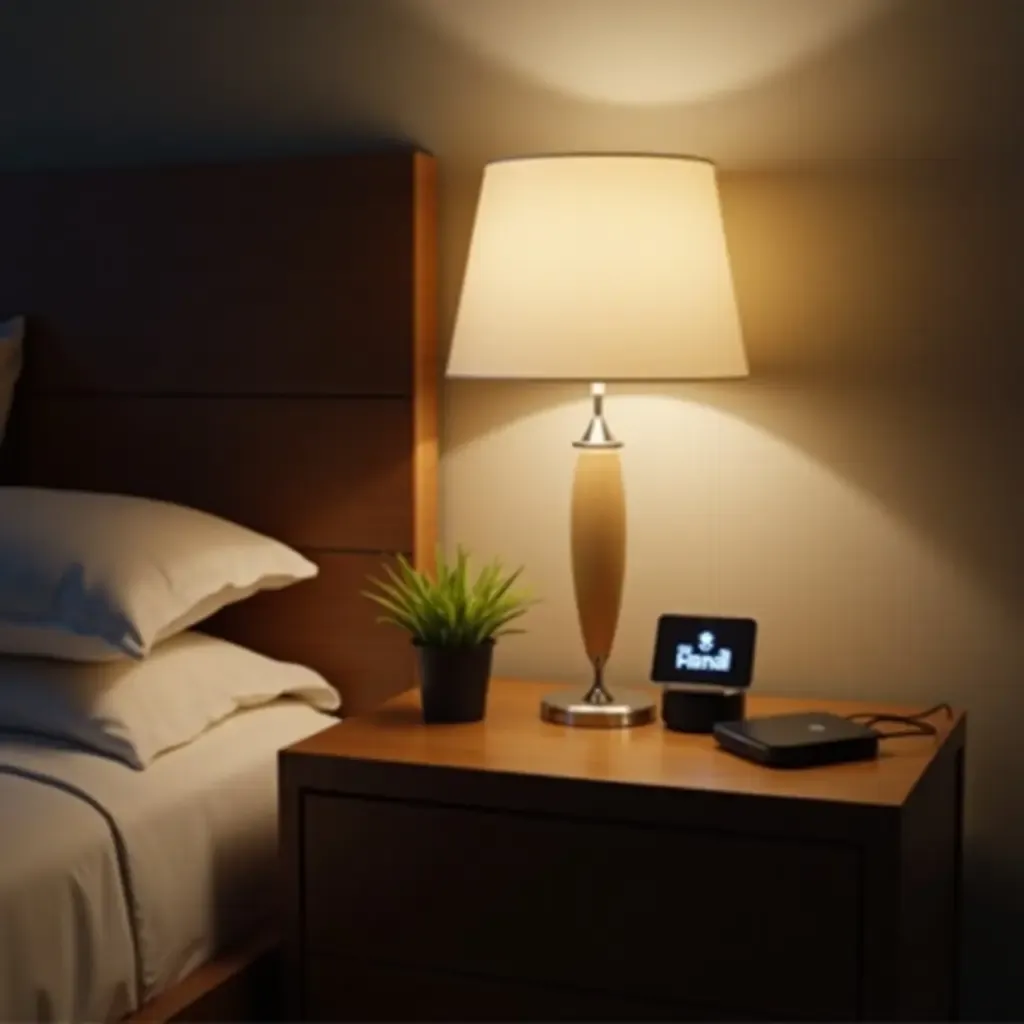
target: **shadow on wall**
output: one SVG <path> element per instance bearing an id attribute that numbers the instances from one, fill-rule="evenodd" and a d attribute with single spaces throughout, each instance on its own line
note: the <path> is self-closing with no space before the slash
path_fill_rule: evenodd
<path id="1" fill-rule="evenodd" d="M 0 66 L 0 114 L 6 166 L 255 156 L 338 149 L 350 136 L 413 140 L 441 157 L 444 227 L 442 234 L 442 336 L 448 336 L 482 162 L 495 157 L 540 151 L 649 150 L 706 154 L 723 166 L 988 154 L 1020 149 L 1024 124 L 1017 115 L 1024 90 L 1024 64 L 1017 59 L 1024 33 L 1024 6 L 1017 0 L 986 0 L 982 17 L 977 5 L 957 0 L 772 0 L 754 5 L 739 0 L 560 0 L 317 0 L 180 0 L 176 4 L 138 5 L 116 0 L 44 0 L 0 6 L 0 37 L 14 41 Z"/>
<path id="2" fill-rule="evenodd" d="M 1024 378 L 1024 309 L 1020 289 L 1020 268 L 1024 262 L 1024 191 L 1020 186 L 1024 159 L 1007 159 L 999 162 L 923 161 L 767 172 L 737 172 L 723 175 L 722 198 L 732 260 L 751 356 L 758 372 L 797 372 L 849 382 L 851 375 L 886 387 L 896 382 L 932 392 L 942 384 L 951 403 L 964 391 L 1004 394 Z"/>
<path id="3" fill-rule="evenodd" d="M 782 437 L 884 504 L 986 591 L 998 597 L 1014 620 L 1024 614 L 1024 547 L 1015 541 L 1024 515 L 1024 477 L 1017 448 L 1024 429 L 1020 392 L 1024 377 L 1024 309 L 1018 271 L 1024 263 L 1024 191 L 1020 187 L 1021 161 L 1007 161 L 982 169 L 965 162 L 918 162 L 910 165 L 810 172 L 732 174 L 723 183 L 723 206 L 754 381 L 774 378 L 795 385 L 793 400 L 747 397 L 741 389 L 694 389 L 691 395 Z"/>
<path id="4" fill-rule="evenodd" d="M 95 0 L 87 10 L 76 0 L 46 0 L 37 4 L 5 5 L 0 16 L 2 37 L 18 41 L 0 70 L 0 112 L 11 160 L 100 159 L 122 156 L 220 152 L 331 144 L 352 127 L 416 140 L 454 163 L 478 164 L 497 154 L 588 148 L 662 149 L 706 152 L 725 162 L 871 156 L 919 145 L 930 130 L 947 138 L 964 127 L 951 125 L 944 99 L 952 81 L 962 94 L 963 43 L 975 37 L 987 49 L 986 84 L 1006 62 L 993 59 L 990 44 L 1006 40 L 1005 24 L 1014 0 L 990 0 L 987 19 L 976 18 L 953 0 L 774 0 L 759 17 L 761 32 L 749 32 L 750 6 L 717 0 L 635 0 L 627 5 L 600 0 L 564 0 L 556 10 L 535 0 L 257 0 L 187 0 L 146 10 L 115 0 Z M 934 59 L 949 55 L 952 73 Z"/>

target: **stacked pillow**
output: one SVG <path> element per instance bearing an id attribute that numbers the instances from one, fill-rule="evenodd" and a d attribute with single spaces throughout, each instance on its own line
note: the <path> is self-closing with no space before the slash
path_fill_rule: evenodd
<path id="1" fill-rule="evenodd" d="M 285 697 L 302 701 L 326 713 L 339 707 L 339 696 L 320 675 L 307 667 L 278 662 L 236 645 L 189 630 L 166 641 L 142 661 L 125 660 L 100 663 L 77 663 L 41 658 L 0 658 L 0 732 L 36 735 L 117 759 L 136 769 L 144 769 L 159 755 L 192 742 L 214 725 L 241 710 L 257 707 Z"/>
<path id="2" fill-rule="evenodd" d="M 29 732 L 84 746 L 141 768 L 163 751 L 190 742 L 218 720 L 240 709 L 290 694 L 326 711 L 339 707 L 339 695 L 311 669 L 275 661 L 226 642 L 186 631 L 222 608 L 261 591 L 279 589 L 315 577 L 317 566 L 283 543 L 210 514 L 166 502 L 130 496 L 34 488 L 0 487 L 0 731 Z M 0 438 L 4 429 L 21 364 L 23 320 L 0 322 Z"/>
<path id="3" fill-rule="evenodd" d="M 0 487 L 0 652 L 89 662 L 146 657 L 156 645 L 232 604 L 263 590 L 276 589 L 316 576 L 317 566 L 286 545 L 216 516 L 170 503 L 130 496 L 36 488 Z"/>

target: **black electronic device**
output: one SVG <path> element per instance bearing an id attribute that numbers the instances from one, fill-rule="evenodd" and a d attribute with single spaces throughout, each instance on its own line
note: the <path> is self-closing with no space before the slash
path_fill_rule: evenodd
<path id="1" fill-rule="evenodd" d="M 658 619 L 651 679 L 654 683 L 673 684 L 703 684 L 729 688 L 748 687 L 752 679 L 757 628 L 755 620 L 747 618 L 734 618 L 665 614 Z"/>
<path id="2" fill-rule="evenodd" d="M 719 746 L 733 754 L 766 766 L 782 768 L 800 768 L 874 759 L 878 756 L 879 742 L 883 735 L 866 725 L 828 713 L 797 713 L 717 723 L 713 728 L 713 734 Z"/>
<path id="3" fill-rule="evenodd" d="M 710 734 L 717 723 L 741 720 L 745 712 L 745 690 L 701 685 L 666 686 L 661 698 L 661 717 L 666 728 L 679 732 L 701 734 Z"/>
<path id="4" fill-rule="evenodd" d="M 745 711 L 745 692 L 752 678 L 757 625 L 752 619 L 665 614 L 658 621 L 651 677 L 652 681 L 664 685 L 661 703 L 661 718 L 667 728 L 678 732 L 710 734 L 716 723 L 742 719 Z"/>

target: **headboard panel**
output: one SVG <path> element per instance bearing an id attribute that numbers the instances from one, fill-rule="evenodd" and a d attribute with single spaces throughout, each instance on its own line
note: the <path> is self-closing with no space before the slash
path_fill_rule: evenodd
<path id="1" fill-rule="evenodd" d="M 324 673 L 342 691 L 348 713 L 365 708 L 412 683 L 411 651 L 404 637 L 374 626 L 374 611 L 358 592 L 383 555 L 400 551 L 429 563 L 436 537 L 437 412 L 434 161 L 423 153 L 395 151 L 247 164 L 0 174 L 0 218 L 6 237 L 0 252 L 0 316 L 27 312 L 26 364 L 0 459 L 4 482 L 141 494 L 203 508 L 282 539 L 314 559 L 322 570 L 317 580 L 233 606 L 203 627 L 276 657 L 304 662 Z"/>

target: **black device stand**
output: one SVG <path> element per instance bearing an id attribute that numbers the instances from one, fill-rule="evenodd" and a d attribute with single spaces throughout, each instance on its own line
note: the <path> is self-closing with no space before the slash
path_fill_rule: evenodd
<path id="1" fill-rule="evenodd" d="M 666 728 L 675 731 L 694 734 L 710 734 L 718 722 L 742 721 L 745 715 L 745 691 L 741 689 L 694 685 L 667 686 L 662 694 L 661 717 Z"/>

